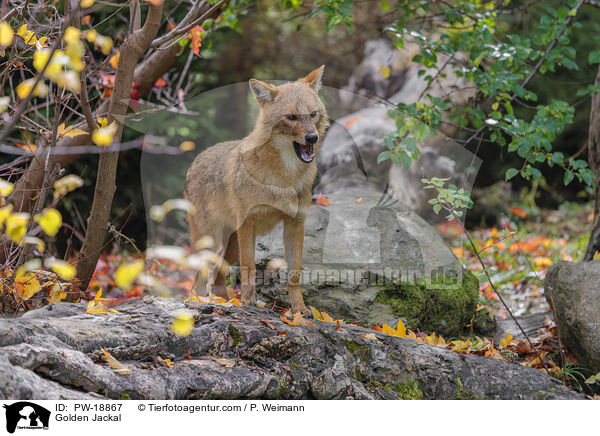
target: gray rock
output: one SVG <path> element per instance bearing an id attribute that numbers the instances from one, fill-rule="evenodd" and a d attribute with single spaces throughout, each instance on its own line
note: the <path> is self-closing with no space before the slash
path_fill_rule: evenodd
<path id="1" fill-rule="evenodd" d="M 586 367 L 596 372 L 600 370 L 600 260 L 580 263 L 560 262 L 549 269 L 544 282 L 546 300 L 553 309 L 562 342 L 574 355 L 582 366 Z"/>
<path id="2" fill-rule="evenodd" d="M 386 198 L 379 192 L 367 189 L 352 188 L 345 191 L 328 195 L 331 205 L 311 207 L 306 223 L 303 256 L 303 290 L 306 303 L 335 317 L 367 325 L 378 323 L 394 323 L 402 316 L 412 327 L 452 336 L 460 333 L 473 317 L 478 294 L 478 284 L 471 274 L 463 274 L 461 265 L 434 228 L 399 202 Z M 273 277 L 264 268 L 269 259 L 285 258 L 280 227 L 258 240 L 256 253 L 260 279 L 259 298 L 270 304 L 287 305 L 287 296 L 283 279 L 284 274 Z"/>
<path id="3" fill-rule="evenodd" d="M 282 322 L 279 315 L 269 310 L 255 307 L 228 307 L 193 303 L 184 304 L 178 299 L 149 298 L 119 306 L 117 312 L 106 315 L 72 314 L 61 317 L 47 317 L 47 310 L 26 318 L 0 321 L 0 399 L 80 399 L 93 398 L 116 399 L 358 399 L 401 398 L 449 399 L 458 398 L 523 399 L 578 399 L 583 397 L 538 370 L 482 357 L 463 355 L 408 339 L 394 337 L 356 326 L 346 326 L 338 330 L 335 323 L 315 321 L 316 327 L 290 326 Z M 180 337 L 171 332 L 170 325 L 175 315 L 184 309 L 195 318 L 195 326 L 190 336 Z M 102 359 L 101 346 L 130 369 L 132 374 L 118 375 Z M 173 360 L 174 366 L 164 367 L 156 363 L 158 356 Z M 372 332 L 378 340 L 361 337 Z M 227 365 L 219 364 L 218 358 L 228 359 Z"/>

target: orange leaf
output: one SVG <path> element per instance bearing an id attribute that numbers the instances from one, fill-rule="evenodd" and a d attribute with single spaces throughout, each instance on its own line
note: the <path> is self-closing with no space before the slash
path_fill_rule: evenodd
<path id="1" fill-rule="evenodd" d="M 165 87 L 167 84 L 163 79 L 159 77 L 155 82 L 154 85 L 156 87 Z"/>
<path id="2" fill-rule="evenodd" d="M 199 48 L 201 47 L 202 35 L 205 31 L 201 26 L 197 25 L 190 30 L 190 33 L 192 41 L 192 49 L 193 53 L 199 57 L 200 57 L 199 52 Z"/>
<path id="3" fill-rule="evenodd" d="M 316 200 L 315 199 L 315 203 L 320 205 L 322 206 L 326 206 L 332 204 L 330 200 L 326 197 L 319 193 L 319 194 Z"/>
<path id="4" fill-rule="evenodd" d="M 513 206 L 509 206 L 508 208 L 512 213 L 518 217 L 523 219 L 527 217 L 527 214 L 525 210 L 521 208 Z"/>

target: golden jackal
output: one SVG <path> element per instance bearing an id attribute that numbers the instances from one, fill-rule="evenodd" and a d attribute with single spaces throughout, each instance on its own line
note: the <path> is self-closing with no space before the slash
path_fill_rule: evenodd
<path id="1" fill-rule="evenodd" d="M 329 121 L 325 108 L 318 96 L 324 65 L 297 81 L 276 86 L 254 79 L 250 80 L 249 85 L 260 108 L 259 114 L 253 131 L 243 139 L 216 144 L 197 156 L 187 173 L 185 195 L 195 206 L 196 212 L 188 216 L 192 245 L 205 235 L 211 236 L 228 265 L 240 260 L 242 301 L 247 304 L 256 304 L 255 238 L 272 230 L 282 220 L 284 224 L 283 238 L 288 266 L 288 294 L 292 312 L 306 312 L 300 286 L 304 223 L 312 199 L 312 187 L 317 173 L 316 156 Z M 215 294 L 226 297 L 224 268 L 218 268 L 214 284 Z M 197 273 L 194 285 L 194 290 L 204 296 L 208 291 L 206 278 Z"/>

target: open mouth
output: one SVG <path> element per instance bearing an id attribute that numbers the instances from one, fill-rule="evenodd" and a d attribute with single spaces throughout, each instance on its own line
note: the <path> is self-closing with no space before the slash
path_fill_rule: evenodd
<path id="1" fill-rule="evenodd" d="M 303 162 L 308 163 L 312 162 L 314 158 L 313 145 L 311 144 L 301 144 L 295 141 L 293 143 L 295 151 L 297 155 Z"/>

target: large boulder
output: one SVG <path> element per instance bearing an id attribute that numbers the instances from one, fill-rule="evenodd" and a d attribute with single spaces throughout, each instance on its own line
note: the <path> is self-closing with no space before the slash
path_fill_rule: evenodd
<path id="1" fill-rule="evenodd" d="M 478 294 L 478 282 L 472 275 L 462 270 L 462 266 L 433 227 L 401 203 L 376 190 L 353 188 L 327 196 L 331 205 L 311 207 L 306 223 L 303 256 L 303 290 L 305 302 L 335 317 L 366 325 L 378 323 L 395 323 L 401 316 L 411 327 L 451 336 L 459 335 L 471 320 L 476 309 Z M 285 257 L 280 227 L 257 241 L 257 261 L 261 266 L 262 285 L 258 287 L 260 297 L 265 303 L 287 305 L 287 295 L 283 281 L 264 272 L 269 259 Z"/>
<path id="2" fill-rule="evenodd" d="M 549 269 L 544 282 L 545 296 L 549 304 L 553 308 L 555 320 L 558 324 L 561 339 L 564 344 L 574 355 L 582 366 L 586 367 L 596 372 L 600 370 L 600 260 L 579 263 L 561 262 Z"/>
<path id="3" fill-rule="evenodd" d="M 315 326 L 291 326 L 281 321 L 279 314 L 265 308 L 183 303 L 180 299 L 148 298 L 119 306 L 116 312 L 103 315 L 85 313 L 85 305 L 68 303 L 52 304 L 19 319 L 0 319 L 0 400 L 29 399 L 141 399 L 145 400 L 174 399 L 369 399 L 579 399 L 584 397 L 539 370 L 483 357 L 464 355 L 405 338 L 399 338 L 356 326 L 337 327 L 336 323 L 314 321 Z M 170 327 L 175 315 L 185 310 L 196 321 L 191 334 L 183 337 L 174 334 Z M 130 374 L 119 375 L 106 364 L 101 347 L 131 370 Z M 171 366 L 164 363 L 167 358 L 171 360 Z"/>

